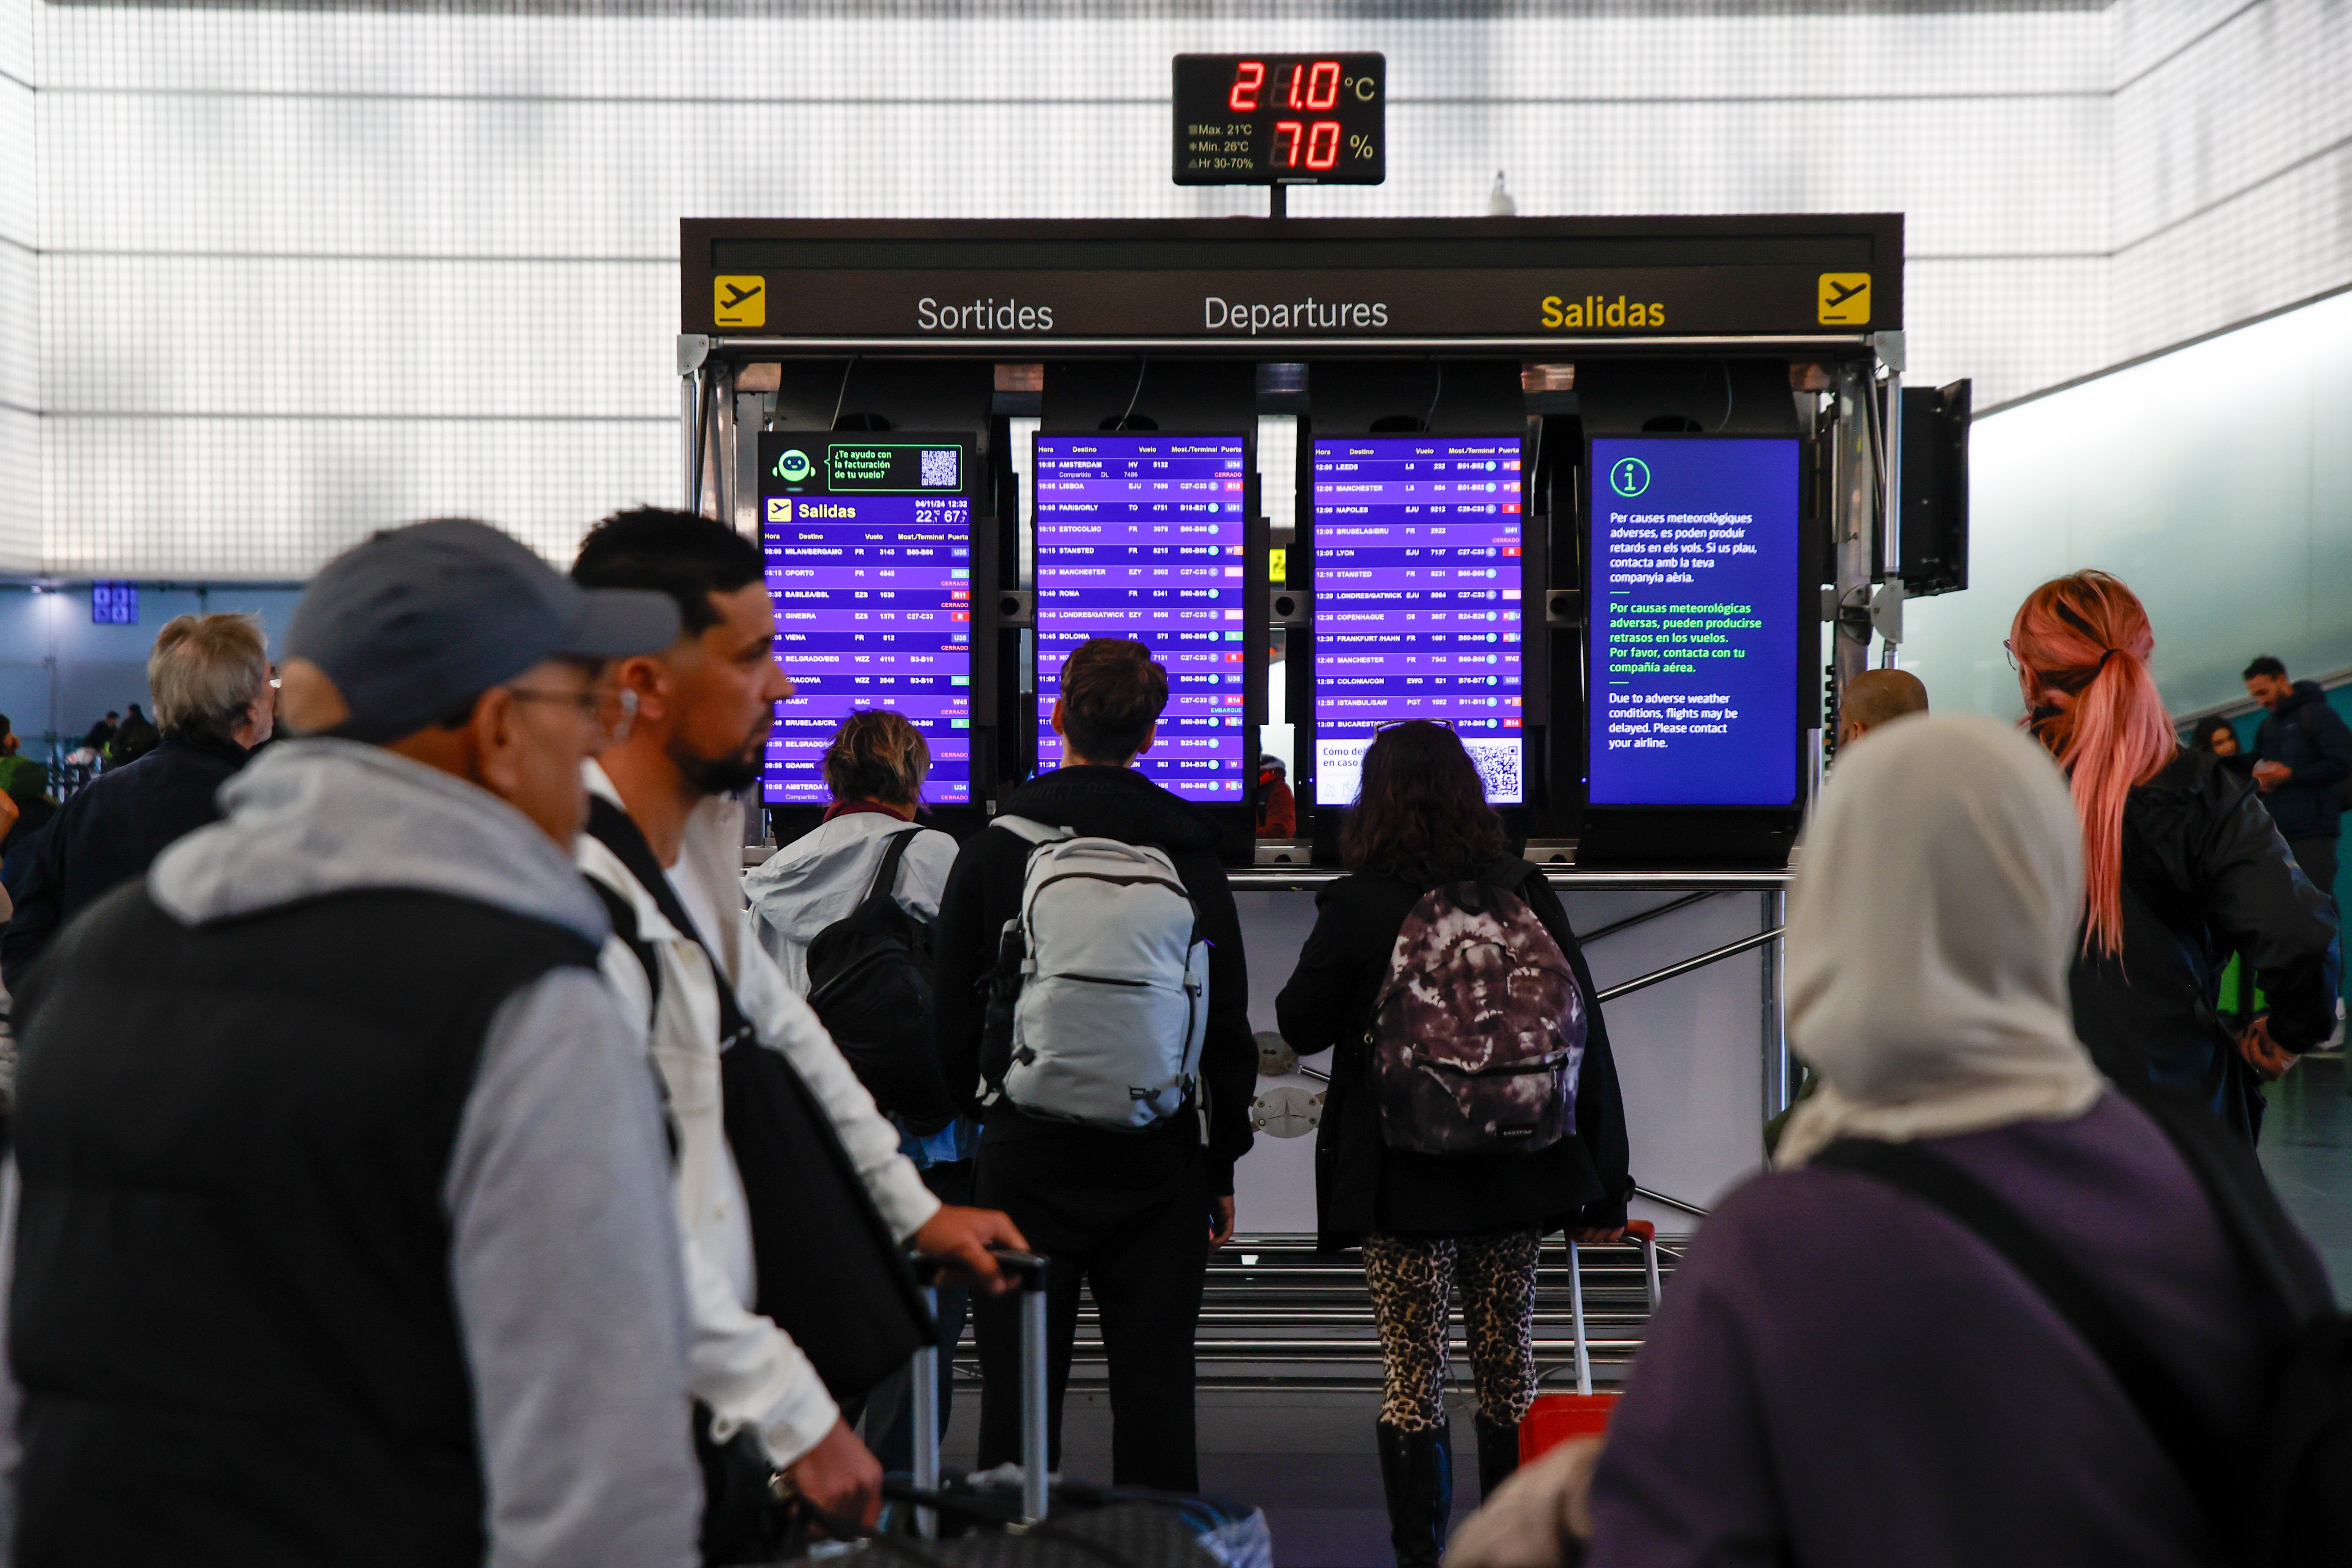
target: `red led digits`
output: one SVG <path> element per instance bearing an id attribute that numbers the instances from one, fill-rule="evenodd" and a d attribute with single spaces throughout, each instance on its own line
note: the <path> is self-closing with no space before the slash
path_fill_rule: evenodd
<path id="1" fill-rule="evenodd" d="M 1283 166 L 1295 168 L 1299 165 L 1305 132 L 1304 122 L 1293 121 L 1283 121 L 1276 122 L 1276 163 Z M 1286 134 L 1289 139 L 1286 156 L 1284 150 L 1284 138 Z"/>
<path id="2" fill-rule="evenodd" d="M 1335 167 L 1338 158 L 1340 137 L 1340 126 L 1338 121 L 1320 121 L 1314 123 L 1308 135 L 1305 163 L 1308 169 L 1328 170 Z"/>
<path id="3" fill-rule="evenodd" d="M 1302 82 L 1307 67 L 1302 63 L 1293 65 L 1285 107 L 1297 111 L 1305 107 L 1301 95 Z"/>
<path id="4" fill-rule="evenodd" d="M 1234 80 L 1229 94 L 1229 108 L 1234 112 L 1254 112 L 1258 109 L 1257 93 L 1265 80 L 1265 68 L 1262 61 L 1245 60 L 1238 63 Z"/>
<path id="5" fill-rule="evenodd" d="M 1314 110 L 1328 110 L 1336 107 L 1340 83 L 1340 65 L 1335 60 L 1315 62 L 1309 73 L 1305 108 Z M 1296 73 L 1294 73 L 1294 93 L 1296 89 Z"/>

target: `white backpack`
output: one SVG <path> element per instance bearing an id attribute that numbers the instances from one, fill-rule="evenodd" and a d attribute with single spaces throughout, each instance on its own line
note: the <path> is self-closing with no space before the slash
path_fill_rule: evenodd
<path id="1" fill-rule="evenodd" d="M 1196 1085 L 1207 1020 L 1209 944 L 1199 936 L 1196 909 L 1166 852 L 1007 816 L 992 823 L 1032 844 L 1018 917 L 1005 924 L 998 985 L 1018 981 L 1012 1005 L 1010 1068 L 993 1090 L 1024 1112 L 1119 1129 L 1145 1128 L 1176 1112 Z"/>

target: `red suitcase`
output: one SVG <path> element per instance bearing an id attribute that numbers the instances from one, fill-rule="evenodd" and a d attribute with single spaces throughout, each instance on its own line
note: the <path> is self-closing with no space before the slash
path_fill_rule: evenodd
<path id="1" fill-rule="evenodd" d="M 1593 1393 L 1579 1257 L 1576 1243 L 1569 1243 L 1571 1280 L 1571 1306 L 1577 1390 L 1573 1394 L 1542 1394 L 1536 1399 L 1519 1429 L 1520 1461 L 1523 1466 L 1556 1446 L 1577 1437 L 1600 1435 L 1605 1430 L 1618 1394 Z M 1628 1236 L 1638 1243 L 1643 1252 L 1648 1303 L 1654 1312 L 1660 1298 L 1660 1277 L 1654 1226 L 1647 1221 L 1633 1221 L 1626 1227 Z"/>

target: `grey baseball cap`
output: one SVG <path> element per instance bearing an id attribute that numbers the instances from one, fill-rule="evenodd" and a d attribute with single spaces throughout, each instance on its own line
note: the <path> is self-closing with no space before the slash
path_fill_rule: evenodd
<path id="1" fill-rule="evenodd" d="M 681 623 L 675 603 L 662 592 L 628 589 L 583 589 L 519 541 L 478 521 L 443 518 L 377 533 L 327 563 L 297 605 L 282 648 L 286 658 L 312 662 L 334 682 L 351 715 L 333 733 L 380 743 L 414 732 L 448 714 L 453 708 L 554 656 L 599 659 L 660 651 L 677 638 Z"/>

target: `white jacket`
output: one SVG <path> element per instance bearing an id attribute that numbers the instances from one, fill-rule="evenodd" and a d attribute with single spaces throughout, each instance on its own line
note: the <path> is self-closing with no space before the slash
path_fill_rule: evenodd
<path id="1" fill-rule="evenodd" d="M 923 920 L 936 921 L 942 893 L 958 852 L 955 839 L 935 829 L 919 828 L 892 816 L 877 812 L 856 812 L 834 817 L 784 847 L 742 879 L 753 931 L 761 948 L 777 963 L 793 990 L 808 993 L 807 948 L 818 932 L 849 914 L 863 899 L 895 833 L 916 832 L 901 861 L 894 889 L 898 903 Z"/>
<path id="2" fill-rule="evenodd" d="M 772 1321 L 750 1310 L 755 1297 L 750 1226 L 742 1187 L 724 1135 L 719 1077 L 718 988 L 703 949 L 664 918 L 653 897 L 604 845 L 583 833 L 577 851 L 581 869 L 630 903 L 641 940 L 657 951 L 662 967 L 657 1014 L 639 960 L 615 939 L 604 952 L 604 971 L 632 1019 L 652 1018 L 648 1048 L 667 1084 L 679 1142 L 674 1181 L 694 1323 L 689 1389 L 714 1410 L 713 1437 L 723 1442 L 746 1425 L 759 1432 L 773 1463 L 786 1466 L 811 1449 L 838 1420 L 838 1410 L 806 1356 Z M 899 1132 L 881 1114 L 814 1014 L 746 931 L 740 885 L 740 807 L 714 796 L 689 816 L 679 861 L 668 871 L 688 910 L 707 907 L 734 915 L 724 931 L 708 933 L 715 957 L 762 1044 L 783 1052 L 829 1115 L 867 1191 L 895 1235 L 909 1238 L 942 1206 L 899 1150 Z M 590 791 L 619 805 L 619 795 L 598 763 L 584 763 Z"/>

